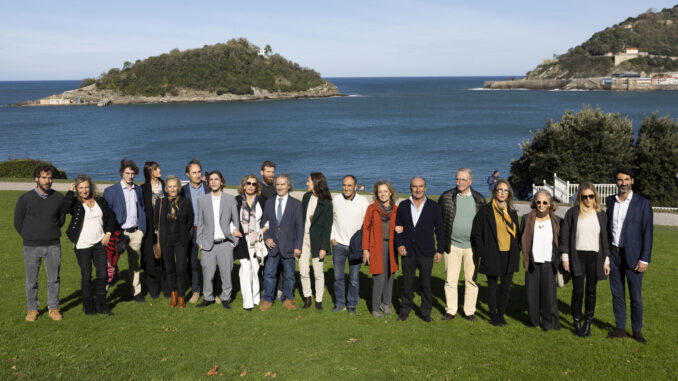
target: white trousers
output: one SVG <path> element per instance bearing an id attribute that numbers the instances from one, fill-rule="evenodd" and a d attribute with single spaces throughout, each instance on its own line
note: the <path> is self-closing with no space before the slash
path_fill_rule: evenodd
<path id="1" fill-rule="evenodd" d="M 301 255 L 299 261 L 299 270 L 303 297 L 310 297 L 312 294 L 310 275 L 310 263 L 312 263 L 315 281 L 315 287 L 316 291 L 315 300 L 317 302 L 322 302 L 324 291 L 324 263 L 318 258 L 311 258 L 310 241 L 310 237 L 306 233 Z"/>
<path id="2" fill-rule="evenodd" d="M 258 262 L 250 251 L 250 259 L 239 259 L 240 263 L 239 276 L 242 296 L 243 298 L 243 308 L 248 309 L 260 304 L 260 284 L 258 276 L 258 272 L 260 267 Z"/>

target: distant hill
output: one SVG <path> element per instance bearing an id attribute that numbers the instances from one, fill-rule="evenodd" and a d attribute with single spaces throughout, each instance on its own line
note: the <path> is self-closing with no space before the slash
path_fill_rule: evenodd
<path id="1" fill-rule="evenodd" d="M 673 71 L 678 71 L 678 4 L 672 8 L 656 12 L 650 10 L 634 18 L 630 17 L 624 21 L 595 34 L 588 40 L 580 45 L 569 49 L 567 53 L 545 61 L 527 74 L 527 79 L 568 79 L 611 76 L 611 74 L 632 71 L 648 75 Z M 627 49 L 637 48 L 638 54 L 633 53 L 627 54 Z"/>
<path id="2" fill-rule="evenodd" d="M 326 83 L 316 71 L 303 67 L 277 54 L 271 54 L 271 48 L 267 45 L 264 50 L 242 38 L 230 40 L 226 43 L 205 46 L 201 48 L 182 51 L 175 49 L 167 53 L 134 62 L 124 62 L 122 69 L 113 68 L 96 79 L 90 78 L 83 80 L 81 87 L 85 87 L 95 83 L 97 90 L 112 90 L 126 96 L 138 95 L 147 97 L 177 95 L 180 89 L 201 90 L 215 93 L 219 95 L 228 93 L 240 95 L 253 94 L 253 88 L 266 90 L 270 92 L 300 92 Z"/>

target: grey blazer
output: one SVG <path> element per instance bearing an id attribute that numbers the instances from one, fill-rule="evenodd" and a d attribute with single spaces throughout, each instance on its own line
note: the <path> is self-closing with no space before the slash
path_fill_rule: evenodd
<path id="1" fill-rule="evenodd" d="M 211 250 L 213 246 L 215 230 L 212 200 L 212 194 L 208 193 L 198 199 L 198 220 L 196 242 L 203 250 Z M 238 238 L 232 235 L 232 231 L 239 226 L 239 218 L 235 197 L 221 192 L 219 223 L 226 239 L 232 242 L 233 246 L 237 246 Z"/>

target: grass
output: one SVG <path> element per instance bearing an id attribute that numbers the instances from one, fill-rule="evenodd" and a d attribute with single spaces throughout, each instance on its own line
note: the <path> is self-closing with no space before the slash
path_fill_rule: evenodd
<path id="1" fill-rule="evenodd" d="M 20 192 L 0 191 L 0 235 L 1 259 L 0 286 L 5 297 L 0 315 L 0 379 L 110 379 L 114 380 L 147 379 L 199 379 L 216 365 L 218 377 L 250 379 L 533 379 L 573 378 L 578 379 L 676 379 L 678 300 L 675 296 L 675 275 L 678 271 L 678 228 L 656 227 L 652 262 L 644 280 L 645 326 L 644 333 L 649 342 L 646 346 L 630 339 L 614 340 L 604 339 L 614 323 L 608 281 L 599 282 L 596 316 L 591 338 L 581 339 L 572 335 L 569 308 L 571 284 L 558 291 L 563 330 L 544 332 L 524 326 L 527 320 L 523 274 L 516 274 L 506 326 L 497 329 L 488 323 L 484 275 L 479 277 L 478 323 L 472 324 L 460 318 L 445 322 L 440 320 L 445 309 L 443 263 L 433 266 L 434 324 L 425 323 L 412 314 L 406 322 L 397 322 L 395 316 L 379 319 L 372 318 L 368 308 L 372 283 L 366 268 L 362 269 L 358 316 L 332 312 L 331 290 L 325 289 L 324 311 L 309 310 L 285 311 L 278 302 L 267 312 L 243 311 L 235 269 L 233 309 L 228 311 L 216 304 L 201 310 L 189 304 L 185 310 L 169 308 L 167 299 L 162 298 L 141 304 L 130 301 L 128 284 L 122 280 L 108 291 L 115 316 L 85 316 L 79 299 L 80 277 L 72 247 L 65 237 L 62 241 L 61 304 L 64 320 L 57 322 L 51 321 L 44 310 L 46 298 L 46 275 L 41 270 L 39 298 L 43 309 L 37 323 L 25 322 L 24 266 L 21 253 L 22 244 L 12 225 L 13 209 Z M 394 303 L 397 312 L 402 280 L 399 272 L 394 289 Z M 332 265 L 330 260 L 325 263 L 326 286 L 333 284 Z M 124 280 L 127 274 L 126 257 L 120 260 Z M 297 275 L 296 300 L 299 307 L 299 284 Z"/>

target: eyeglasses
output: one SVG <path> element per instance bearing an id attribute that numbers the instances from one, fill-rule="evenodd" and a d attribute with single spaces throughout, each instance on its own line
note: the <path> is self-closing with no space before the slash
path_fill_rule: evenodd
<path id="1" fill-rule="evenodd" d="M 498 188 L 496 189 L 496 193 L 500 193 L 504 194 L 505 193 L 509 193 L 509 190 L 508 189 Z"/>
<path id="2" fill-rule="evenodd" d="M 595 199 L 595 195 L 594 194 L 584 195 L 582 193 L 581 198 L 583 200 L 587 200 L 585 199 L 593 200 Z"/>
<path id="3" fill-rule="evenodd" d="M 538 205 L 549 205 L 549 202 L 545 201 L 536 201 L 535 204 Z"/>
<path id="4" fill-rule="evenodd" d="M 245 185 L 250 186 L 256 186 L 257 184 L 257 182 L 246 182 Z"/>

